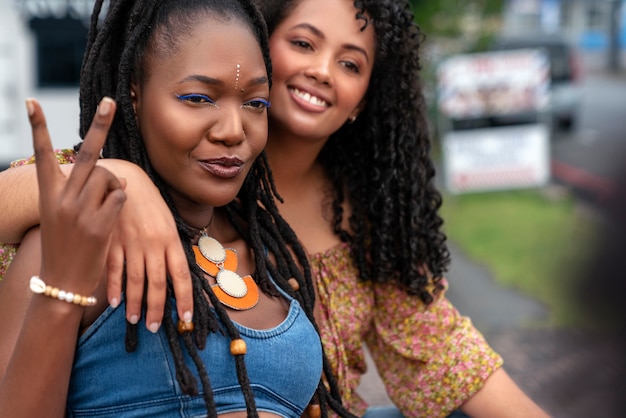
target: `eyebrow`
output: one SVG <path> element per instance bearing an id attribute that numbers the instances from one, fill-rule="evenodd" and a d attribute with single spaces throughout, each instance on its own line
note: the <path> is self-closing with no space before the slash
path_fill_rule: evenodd
<path id="1" fill-rule="evenodd" d="M 318 37 L 322 39 L 326 39 L 324 33 L 316 27 L 311 24 L 307 23 L 301 23 L 293 26 L 291 29 L 304 29 L 308 30 Z M 359 52 L 364 55 L 364 56 L 369 63 L 369 57 L 366 50 L 354 44 L 347 43 L 349 44 L 343 44 L 342 47 L 348 50 Z"/>
<path id="2" fill-rule="evenodd" d="M 204 84 L 220 86 L 225 83 L 221 80 L 206 76 L 193 74 L 186 77 L 177 83 L 180 84 L 192 81 L 196 81 Z M 247 85 L 260 85 L 265 84 L 269 82 L 267 76 L 263 76 L 252 79 Z"/>

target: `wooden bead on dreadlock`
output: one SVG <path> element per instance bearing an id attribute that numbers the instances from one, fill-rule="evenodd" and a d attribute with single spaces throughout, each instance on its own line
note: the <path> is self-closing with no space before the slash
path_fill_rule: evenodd
<path id="1" fill-rule="evenodd" d="M 194 329 L 194 325 L 192 321 L 187 321 L 179 320 L 177 324 L 178 333 L 180 334 L 184 334 L 186 332 L 192 332 Z"/>
<path id="2" fill-rule="evenodd" d="M 298 282 L 295 278 L 290 278 L 288 281 L 288 283 L 294 291 L 298 291 L 300 288 L 300 286 Z"/>
<path id="3" fill-rule="evenodd" d="M 242 355 L 246 354 L 247 350 L 246 342 L 242 339 L 235 339 L 231 341 L 230 348 L 231 355 L 235 356 L 238 355 Z"/>
<path id="4" fill-rule="evenodd" d="M 311 403 L 307 406 L 306 410 L 308 418 L 320 418 L 321 416 L 321 408 L 319 404 L 315 403 Z"/>

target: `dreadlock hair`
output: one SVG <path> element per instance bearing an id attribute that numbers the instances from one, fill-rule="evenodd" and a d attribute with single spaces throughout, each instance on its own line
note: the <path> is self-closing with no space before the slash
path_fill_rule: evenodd
<path id="1" fill-rule="evenodd" d="M 332 134 L 319 155 L 319 160 L 334 185 L 333 208 L 333 228 L 343 241 L 351 243 L 352 257 L 359 270 L 361 279 L 382 282 L 393 280 L 427 304 L 432 302 L 434 293 L 444 288 L 440 282 L 449 262 L 449 253 L 441 227 L 443 222 L 438 213 L 443 199 L 434 184 L 435 168 L 429 154 L 431 146 L 426 108 L 419 71 L 421 67 L 419 53 L 423 37 L 416 23 L 408 0 L 354 0 L 355 18 L 362 23 L 361 31 L 371 25 L 375 31 L 376 47 L 375 63 L 366 95 L 366 106 L 354 123 L 345 124 L 336 132 Z M 270 35 L 281 22 L 303 0 L 256 0 L 266 21 Z M 349 220 L 351 233 L 342 228 L 343 213 L 341 204 L 346 198 L 353 212 Z"/>
<path id="2" fill-rule="evenodd" d="M 174 54 L 182 35 L 189 33 L 207 16 L 243 24 L 251 28 L 261 48 L 268 75 L 271 79 L 267 31 L 263 18 L 251 0 L 110 0 L 106 16 L 102 18 L 104 0 L 96 0 L 92 14 L 80 86 L 80 136 L 84 139 L 100 99 L 105 96 L 114 97 L 118 103 L 117 114 L 109 133 L 103 153 L 104 157 L 124 159 L 142 167 L 155 183 L 173 213 L 181 240 L 187 256 L 192 276 L 196 330 L 179 337 L 173 316 L 172 299 L 174 295 L 171 280 L 168 276 L 168 297 L 166 301 L 164 327 L 175 362 L 177 379 L 184 393 L 198 395 L 197 381 L 183 360 L 183 351 L 187 351 L 199 373 L 204 398 L 209 416 L 217 416 L 209 376 L 196 351 L 204 348 L 209 333 L 224 332 L 233 340 L 239 338 L 239 333 L 196 264 L 191 242 L 197 232 L 186 225 L 176 209 L 163 181 L 151 166 L 135 117 L 130 94 L 131 81 L 140 82 L 150 75 L 145 65 L 147 54 Z M 313 313 L 315 293 L 306 254 L 292 230 L 278 213 L 274 199 L 281 199 L 276 192 L 266 156 L 263 152 L 252 167 L 235 200 L 223 208 L 227 218 L 253 251 L 255 264 L 255 280 L 264 293 L 275 296 L 279 295 L 269 277 L 287 293 L 299 301 L 310 321 L 315 325 Z M 352 417 L 342 406 L 337 386 L 324 355 L 325 378 L 333 383 L 328 391 L 321 378 L 316 395 L 325 417 L 329 406 L 344 417 Z M 245 398 L 248 417 L 257 417 L 255 403 L 242 354 L 235 357 L 238 380 Z M 126 346 L 132 352 L 138 343 L 136 325 L 127 324 Z M 292 277 L 299 283 L 299 290 L 294 291 L 288 281 Z M 272 255 L 276 262 L 269 262 L 268 254 Z M 74 149 L 80 150 L 80 143 Z"/>

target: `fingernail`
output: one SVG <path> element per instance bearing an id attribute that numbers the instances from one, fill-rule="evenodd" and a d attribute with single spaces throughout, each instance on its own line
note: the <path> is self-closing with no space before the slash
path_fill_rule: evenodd
<path id="1" fill-rule="evenodd" d="M 130 315 L 132 316 L 128 319 L 128 323 L 129 322 L 134 325 L 138 323 L 139 319 L 138 315 Z"/>
<path id="2" fill-rule="evenodd" d="M 33 102 L 33 99 L 29 98 L 25 100 L 27 111 L 28 115 L 31 116 L 34 114 L 35 110 Z"/>
<path id="3" fill-rule="evenodd" d="M 192 313 L 190 311 L 186 311 L 183 315 L 183 321 L 186 322 L 191 322 L 192 320 Z"/>
<path id="4" fill-rule="evenodd" d="M 160 325 L 159 323 L 155 322 L 154 322 L 150 324 L 149 328 L 148 328 L 150 332 L 154 333 L 158 332 Z"/>
<path id="5" fill-rule="evenodd" d="M 119 306 L 119 300 L 116 298 L 112 298 L 109 303 L 111 307 L 116 308 Z"/>
<path id="6" fill-rule="evenodd" d="M 110 111 L 113 103 L 112 99 L 108 98 L 109 97 L 104 97 L 101 101 L 98 107 L 98 113 L 102 116 L 103 116 L 107 115 Z"/>

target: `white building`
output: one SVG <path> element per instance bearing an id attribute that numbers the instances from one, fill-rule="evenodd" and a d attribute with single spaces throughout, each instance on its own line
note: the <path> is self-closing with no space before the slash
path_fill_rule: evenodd
<path id="1" fill-rule="evenodd" d="M 87 29 L 84 23 L 90 14 L 94 0 L 0 0 L 0 167 L 6 167 L 10 161 L 32 155 L 31 135 L 24 104 L 25 97 L 39 98 L 45 113 L 53 144 L 56 148 L 69 148 L 79 141 L 78 131 L 79 121 L 78 88 L 78 74 L 86 37 Z"/>
<path id="2" fill-rule="evenodd" d="M 559 32 L 580 48 L 590 50 L 603 50 L 609 47 L 609 29 L 616 14 L 621 23 L 617 29 L 620 42 L 623 48 L 626 47 L 626 7 L 623 6 L 625 0 L 508 0 L 505 15 L 505 27 L 507 31 L 518 34 L 538 32 Z"/>

